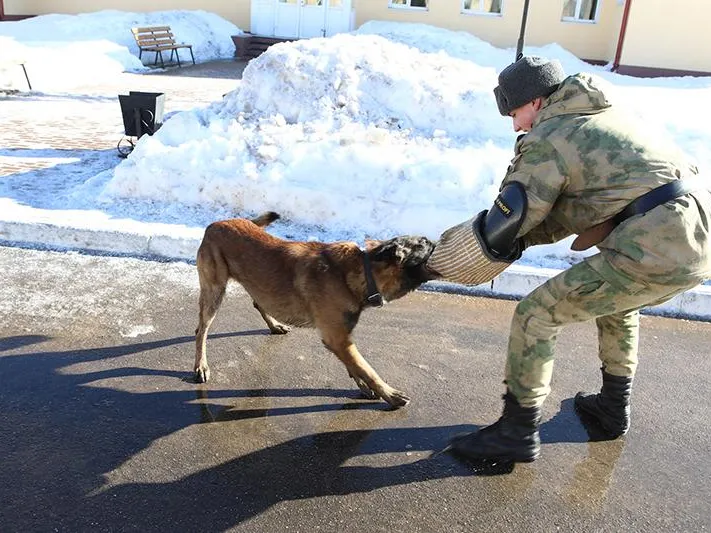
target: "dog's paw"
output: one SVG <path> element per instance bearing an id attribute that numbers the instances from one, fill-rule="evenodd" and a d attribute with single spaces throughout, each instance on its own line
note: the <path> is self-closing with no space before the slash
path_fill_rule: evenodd
<path id="1" fill-rule="evenodd" d="M 280 334 L 285 334 L 291 331 L 291 327 L 287 325 L 283 324 L 275 324 L 274 326 L 270 327 L 270 332 L 273 334 L 282 335 Z"/>
<path id="2" fill-rule="evenodd" d="M 410 397 L 405 394 L 404 392 L 393 389 L 387 396 L 388 397 L 383 396 L 383 399 L 392 407 L 396 409 L 402 407 L 406 406 L 410 401 Z"/>
<path id="3" fill-rule="evenodd" d="M 194 375 L 194 379 L 196 383 L 205 383 L 209 380 L 210 376 L 210 370 L 208 366 L 204 368 L 200 368 L 196 369 Z"/>

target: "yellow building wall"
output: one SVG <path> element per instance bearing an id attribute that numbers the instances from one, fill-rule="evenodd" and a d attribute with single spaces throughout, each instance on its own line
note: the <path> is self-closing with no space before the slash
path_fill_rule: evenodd
<path id="1" fill-rule="evenodd" d="M 711 32 L 708 25 L 711 20 L 711 0 L 685 0 L 681 2 L 670 2 L 666 0 L 633 0 L 623 47 L 620 64 L 624 65 L 673 69 L 704 72 L 711 72 Z"/>
<path id="2" fill-rule="evenodd" d="M 518 39 L 524 4 L 524 0 L 503 0 L 503 16 L 462 14 L 462 0 L 430 0 L 428 10 L 388 8 L 388 0 L 354 0 L 356 15 L 356 28 L 370 20 L 379 20 L 422 23 L 459 31 L 466 31 L 498 47 L 515 47 Z M 614 56 L 623 8 L 616 0 L 602 0 L 597 23 L 574 23 L 561 21 L 563 0 L 531 0 L 529 10 L 525 41 L 527 45 L 540 45 L 557 43 L 580 58 L 607 61 L 611 61 Z"/>
<path id="3" fill-rule="evenodd" d="M 664 0 L 632 0 L 631 10 L 620 63 L 624 65 L 711 72 L 711 33 L 707 28 L 711 15 L 711 0 L 686 0 L 679 2 Z M 370 20 L 416 22 L 470 33 L 499 47 L 515 47 L 517 42 L 524 0 L 503 0 L 503 16 L 461 14 L 462 0 L 431 0 L 427 11 L 388 8 L 388 0 L 353 0 L 356 28 Z M 555 42 L 581 58 L 603 61 L 613 61 L 616 52 L 624 4 L 621 0 L 601 0 L 598 20 L 596 24 L 564 22 L 560 20 L 563 0 L 531 0 L 526 35 L 526 45 L 542 45 Z M 75 14 L 110 9 L 139 12 L 182 9 L 200 9 L 216 13 L 244 30 L 250 30 L 251 0 L 123 0 L 119 3 L 115 0 L 4 0 L 5 15 L 35 15 L 53 13 Z"/>
<path id="4" fill-rule="evenodd" d="M 147 0 L 123 0 L 119 2 L 115 0 L 4 0 L 4 11 L 6 15 L 38 15 L 54 13 L 65 14 L 73 14 L 94 12 L 108 9 L 132 12 L 165 11 L 172 10 L 202 10 L 215 13 L 237 25 L 241 30 L 248 30 L 250 25 L 250 8 L 251 0 Z"/>

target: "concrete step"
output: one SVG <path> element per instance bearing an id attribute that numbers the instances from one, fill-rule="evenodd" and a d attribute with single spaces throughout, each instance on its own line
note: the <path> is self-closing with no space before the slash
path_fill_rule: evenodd
<path id="1" fill-rule="evenodd" d="M 235 58 L 248 59 L 257 57 L 271 46 L 278 43 L 292 41 L 296 39 L 265 36 L 248 33 L 243 34 L 245 35 L 231 36 L 235 46 Z"/>

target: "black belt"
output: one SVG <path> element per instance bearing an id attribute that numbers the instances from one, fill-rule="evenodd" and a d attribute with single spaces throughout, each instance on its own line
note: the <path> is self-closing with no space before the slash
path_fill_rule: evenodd
<path id="1" fill-rule="evenodd" d="M 692 178 L 675 180 L 652 190 L 634 200 L 615 216 L 585 230 L 572 242 L 571 249 L 577 251 L 585 250 L 601 242 L 623 221 L 635 215 L 643 214 L 660 205 L 697 190 L 709 189 L 709 185 L 700 175 Z"/>
<path id="2" fill-rule="evenodd" d="M 615 225 L 619 224 L 630 217 L 648 212 L 652 209 L 669 201 L 701 189 L 709 189 L 709 184 L 700 176 L 696 176 L 692 178 L 682 179 L 678 179 L 658 187 L 646 193 L 630 203 L 621 211 L 612 218 Z"/>

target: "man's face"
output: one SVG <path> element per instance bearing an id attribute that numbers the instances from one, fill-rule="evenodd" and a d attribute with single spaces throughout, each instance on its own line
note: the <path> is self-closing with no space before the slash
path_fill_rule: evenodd
<path id="1" fill-rule="evenodd" d="M 513 120 L 513 127 L 515 132 L 527 132 L 531 130 L 534 121 L 540 109 L 542 102 L 542 98 L 536 98 L 535 100 L 513 110 L 510 115 Z"/>

